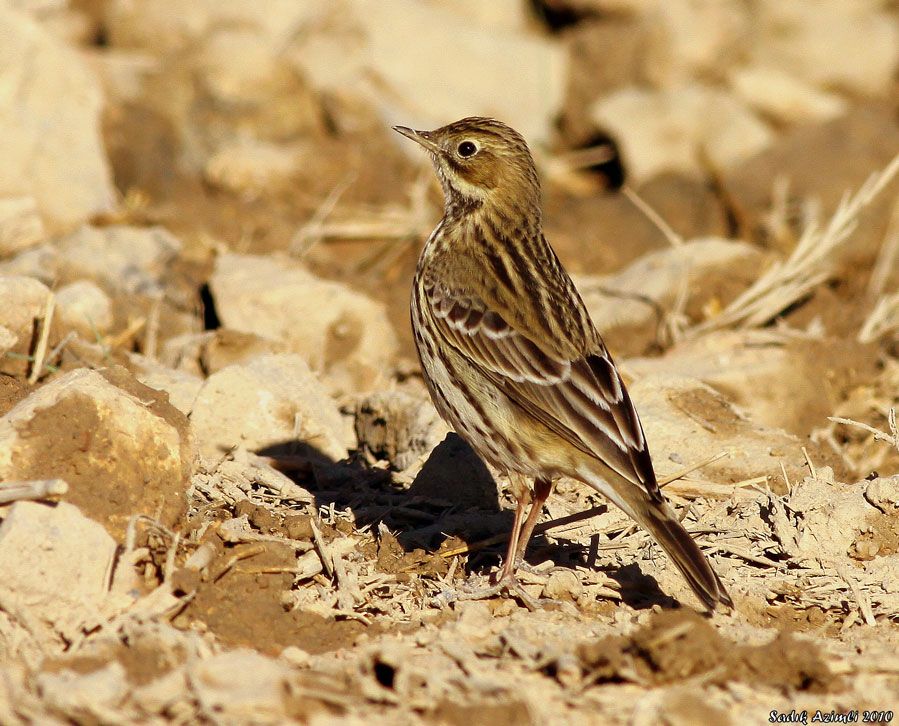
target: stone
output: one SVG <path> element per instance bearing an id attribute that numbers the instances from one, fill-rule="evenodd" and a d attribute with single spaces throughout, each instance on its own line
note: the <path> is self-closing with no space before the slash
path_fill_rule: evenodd
<path id="1" fill-rule="evenodd" d="M 7 330 L 6 340 L 8 344 L 13 338 L 17 341 L 8 347 L 6 352 L 14 355 L 4 355 L 0 360 L 0 372 L 12 375 L 24 375 L 29 369 L 29 363 L 24 357 L 29 355 L 35 332 L 35 321 L 43 315 L 51 291 L 43 284 L 29 277 L 13 276 L 0 276 L 0 325 Z"/>
<path id="2" fill-rule="evenodd" d="M 217 258 L 215 270 L 209 284 L 220 320 L 224 327 L 281 342 L 291 351 L 303 356 L 312 369 L 322 374 L 330 389 L 337 394 L 373 390 L 383 382 L 397 350 L 396 335 L 388 319 L 385 306 L 342 284 L 318 278 L 300 265 L 289 260 L 270 256 L 224 254 Z"/>
<path id="3" fill-rule="evenodd" d="M 60 288 L 56 294 L 56 308 L 59 319 L 65 326 L 76 330 L 89 340 L 95 339 L 97 335 L 105 333 L 112 328 L 114 318 L 111 299 L 95 284 L 90 281 L 80 280 Z"/>
<path id="4" fill-rule="evenodd" d="M 867 0 L 852 3 L 841 0 L 799 0 L 785 3 L 778 0 L 764 0 L 756 6 L 756 38 L 749 52 L 750 60 L 775 68 L 821 88 L 837 88 L 857 94 L 885 96 L 889 93 L 899 58 L 899 28 L 893 15 L 880 3 Z"/>
<path id="5" fill-rule="evenodd" d="M 87 672 L 68 669 L 45 671 L 36 675 L 36 685 L 42 696 L 45 706 L 55 712 L 85 715 L 89 714 L 98 720 L 103 720 L 103 715 L 110 713 L 126 699 L 130 690 L 124 667 L 115 659 L 103 666 Z"/>
<path id="6" fill-rule="evenodd" d="M 696 84 L 688 86 L 664 90 L 652 90 L 635 87 L 625 87 L 598 100 L 591 108 L 591 116 L 594 122 L 613 136 L 619 146 L 629 178 L 635 183 L 646 180 L 664 171 L 677 171 L 702 177 L 704 171 L 700 155 L 703 151 L 718 169 L 727 169 L 756 154 L 769 145 L 773 138 L 772 131 L 743 103 L 727 92 Z"/>
<path id="7" fill-rule="evenodd" d="M 832 401 L 821 395 L 821 381 L 840 381 L 849 388 L 856 380 L 860 385 L 876 369 L 873 354 L 861 344 L 834 338 L 792 340 L 767 328 L 729 331 L 715 331 L 680 341 L 659 357 L 631 358 L 626 361 L 626 371 L 636 377 L 660 374 L 682 375 L 699 379 L 726 395 L 759 424 L 780 428 L 805 436 L 826 423 L 827 416 L 833 414 Z"/>
<path id="8" fill-rule="evenodd" d="M 12 350 L 18 341 L 18 335 L 14 333 L 5 326 L 0 325 L 0 357 L 4 356 L 6 352 Z"/>
<path id="9" fill-rule="evenodd" d="M 550 139 L 553 121 L 564 99 L 567 71 L 566 56 L 561 46 L 535 34 L 479 25 L 446 8 L 408 0 L 387 3 L 376 0 L 352 0 L 339 6 L 335 5 L 308 22 L 291 49 L 291 57 L 315 87 L 329 93 L 346 94 L 348 88 L 380 110 L 385 123 L 401 123 L 418 128 L 434 128 L 467 115 L 488 115 L 503 119 L 530 140 L 538 142 Z M 453 54 L 434 53 L 445 44 L 447 37 L 453 37 Z"/>
<path id="10" fill-rule="evenodd" d="M 701 75 L 719 73 L 721 68 L 734 61 L 750 30 L 750 10 L 739 0 L 716 0 L 712 2 L 697 2 L 693 0 L 665 0 L 652 3 L 651 9 L 643 13 L 644 39 L 641 68 L 645 78 L 658 88 L 670 88 L 688 85 Z"/>
<path id="11" fill-rule="evenodd" d="M 294 354 L 260 356 L 244 364 L 229 366 L 211 375 L 204 383 L 193 405 L 191 423 L 202 451 L 208 456 L 218 456 L 236 446 L 257 452 L 275 447 L 291 451 L 308 449 L 312 458 L 326 457 L 333 461 L 345 458 L 352 442 L 336 404 L 329 396 L 302 357 Z"/>
<path id="12" fill-rule="evenodd" d="M 112 46 L 145 49 L 161 55 L 169 55 L 211 36 L 216 29 L 241 28 L 252 28 L 264 39 L 281 48 L 300 27 L 301 23 L 322 12 L 328 3 L 317 0 L 299 4 L 291 0 L 272 0 L 262 5 L 252 0 L 234 0 L 225 4 L 215 0 L 197 0 L 186 7 L 176 0 L 111 0 L 106 7 L 105 18 Z"/>
<path id="13" fill-rule="evenodd" d="M 376 457 L 385 459 L 400 472 L 420 462 L 446 437 L 450 430 L 429 400 L 418 398 L 402 391 L 384 391 L 374 393 L 359 400 L 356 405 L 355 429 L 359 447 L 368 451 Z"/>
<path id="14" fill-rule="evenodd" d="M 189 671 L 188 678 L 200 701 L 222 720 L 233 723 L 255 722 L 274 723 L 287 721 L 284 705 L 291 670 L 288 666 L 253 650 L 243 648 L 221 653 L 205 659 L 197 659 L 188 666 Z M 240 678 L 234 678 L 239 672 Z"/>
<path id="15" fill-rule="evenodd" d="M 52 287 L 57 280 L 58 274 L 57 264 L 58 254 L 54 245 L 45 243 L 22 251 L 6 261 L 0 262 L 0 276 L 18 276 L 32 278 Z"/>
<path id="16" fill-rule="evenodd" d="M 68 279 L 85 277 L 90 278 L 112 291 L 133 294 L 156 294 L 162 291 L 162 279 L 169 265 L 181 250 L 181 242 L 162 227 L 142 228 L 118 225 L 100 228 L 84 226 L 59 241 L 57 245 L 60 275 Z"/>
<path id="17" fill-rule="evenodd" d="M 197 457 L 186 417 L 169 403 L 163 395 L 139 383 L 122 367 L 99 370 L 77 369 L 51 380 L 18 403 L 0 419 L 0 479 L 64 479 L 70 486 L 65 500 L 79 507 L 86 515 L 103 524 L 112 535 L 122 542 L 130 517 L 141 513 L 157 519 L 165 526 L 174 527 L 186 509 L 185 494 Z"/>
<path id="18" fill-rule="evenodd" d="M 53 230 L 71 228 L 93 215 L 111 211 L 114 207 L 115 193 L 101 135 L 102 92 L 99 85 L 78 53 L 52 36 L 30 17 L 3 4 L 0 8 L 0 75 L 3 79 L 0 108 L 0 196 L 28 196 L 35 200 L 44 222 Z"/>
<path id="19" fill-rule="evenodd" d="M 179 370 L 168 367 L 155 360 L 132 352 L 129 356 L 130 366 L 137 380 L 148 387 L 166 393 L 170 403 L 177 409 L 186 415 L 190 414 L 198 394 L 203 385 L 203 378 L 183 370 Z"/>
<path id="20" fill-rule="evenodd" d="M 0 198 L 0 259 L 17 254 L 40 243 L 46 237 L 46 231 L 35 198 L 28 196 Z"/>
<path id="21" fill-rule="evenodd" d="M 78 507 L 64 501 L 55 504 L 21 501 L 0 510 L 0 569 L 3 573 L 0 586 L 5 603 L 8 597 L 44 623 L 66 629 L 80 618 L 92 619 L 106 596 L 117 548 L 116 543 L 102 525 L 84 516 Z"/>
<path id="22" fill-rule="evenodd" d="M 543 588 L 543 596 L 552 600 L 567 600 L 573 602 L 577 601 L 583 592 L 583 585 L 580 578 L 577 573 L 572 570 L 558 570 L 550 574 Z"/>
<path id="23" fill-rule="evenodd" d="M 628 384 L 628 390 L 640 416 L 659 479 L 721 452 L 727 453 L 727 457 L 711 463 L 690 475 L 690 480 L 720 484 L 737 482 L 759 477 L 767 477 L 773 490 L 785 491 L 781 463 L 792 481 L 799 481 L 807 470 L 799 439 L 783 430 L 763 426 L 750 420 L 728 398 L 696 378 L 685 376 L 660 373 L 644 376 Z"/>
<path id="24" fill-rule="evenodd" d="M 302 158 L 298 149 L 281 144 L 242 141 L 237 143 L 221 147 L 207 162 L 204 169 L 204 177 L 208 183 L 215 187 L 241 194 L 251 199 L 284 186 L 299 169 L 299 165 Z"/>
<path id="25" fill-rule="evenodd" d="M 736 275 L 747 285 L 755 279 L 764 262 L 764 255 L 754 246 L 744 242 L 717 238 L 704 238 L 646 253 L 629 266 L 617 273 L 599 278 L 578 276 L 575 281 L 596 326 L 602 332 L 624 325 L 637 327 L 658 316 L 648 301 L 663 309 L 671 308 L 685 283 L 689 294 L 702 284 L 703 291 L 713 291 L 716 285 L 709 284 L 711 277 L 719 276 L 731 279 Z"/>
<path id="26" fill-rule="evenodd" d="M 758 112 L 781 123 L 794 124 L 807 121 L 822 121 L 837 117 L 847 111 L 848 103 L 837 94 L 816 88 L 778 67 L 750 66 L 735 69 L 730 76 L 730 83 L 738 97 Z"/>

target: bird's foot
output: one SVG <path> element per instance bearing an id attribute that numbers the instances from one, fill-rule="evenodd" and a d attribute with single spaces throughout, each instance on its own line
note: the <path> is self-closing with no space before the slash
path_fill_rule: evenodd
<path id="1" fill-rule="evenodd" d="M 542 601 L 532 596 L 514 576 L 507 575 L 488 587 L 472 587 L 463 585 L 460 589 L 444 595 L 447 602 L 460 601 L 474 601 L 490 599 L 494 597 L 506 595 L 513 597 L 531 611 L 542 609 Z"/>

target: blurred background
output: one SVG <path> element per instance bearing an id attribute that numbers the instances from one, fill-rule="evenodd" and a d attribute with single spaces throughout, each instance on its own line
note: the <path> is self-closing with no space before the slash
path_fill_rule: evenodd
<path id="1" fill-rule="evenodd" d="M 353 348 L 364 361 L 333 390 L 338 394 L 371 389 L 384 371 L 415 370 L 408 317 L 408 288 L 421 244 L 441 215 L 442 196 L 425 154 L 389 129 L 394 123 L 429 129 L 472 114 L 496 116 L 525 134 L 533 149 L 544 181 L 546 234 L 577 279 L 599 325 L 619 356 L 658 355 L 694 329 L 781 324 L 821 336 L 880 344 L 895 353 L 897 307 L 895 185 L 865 201 L 826 239 L 801 242 L 808 230 L 825 228 L 842 195 L 886 167 L 899 149 L 897 3 L 883 0 L 194 0 L 1 0 L 0 22 L 0 273 L 30 275 L 55 288 L 85 278 L 98 282 L 113 305 L 99 330 L 127 348 L 147 353 L 140 320 L 156 320 L 149 353 L 165 352 L 170 363 L 185 351 L 169 341 L 220 327 L 282 340 L 307 325 L 324 298 L 307 278 L 287 287 L 288 270 L 344 283 L 340 313 L 325 321 L 330 335 L 289 345 L 321 370 Z M 762 311 L 738 299 L 762 273 L 789 260 L 799 279 L 772 282 Z M 243 290 L 265 291 L 280 279 L 286 287 L 265 315 L 238 300 Z M 836 405 L 833 399 L 813 412 L 818 421 Z"/>

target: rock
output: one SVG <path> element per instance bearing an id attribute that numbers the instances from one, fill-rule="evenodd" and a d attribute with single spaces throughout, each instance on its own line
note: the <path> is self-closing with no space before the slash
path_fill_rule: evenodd
<path id="1" fill-rule="evenodd" d="M 328 93 L 345 94 L 349 88 L 380 110 L 385 123 L 402 123 L 418 128 L 433 128 L 467 115 L 490 115 L 503 119 L 532 141 L 547 141 L 565 92 L 567 68 L 566 57 L 561 46 L 539 36 L 492 27 L 482 27 L 444 8 L 408 0 L 387 3 L 376 0 L 351 0 L 309 21 L 291 48 L 292 58 L 314 86 Z M 444 45 L 447 37 L 454 38 L 452 55 L 433 52 Z"/>
<path id="2" fill-rule="evenodd" d="M 18 253 L 12 258 L 0 263 L 0 276 L 19 276 L 33 278 L 51 287 L 57 281 L 57 261 L 58 255 L 55 246 L 48 244 L 42 244 Z"/>
<path id="3" fill-rule="evenodd" d="M 47 708 L 59 713 L 90 715 L 99 721 L 103 720 L 103 715 L 111 713 L 125 700 L 131 690 L 126 675 L 125 668 L 115 659 L 103 666 L 87 672 L 69 669 L 45 671 L 36 675 L 36 684 Z"/>
<path id="4" fill-rule="evenodd" d="M 619 145 L 629 177 L 636 182 L 645 180 L 663 171 L 679 171 L 699 176 L 703 173 L 700 154 L 705 153 L 713 164 L 720 169 L 727 169 L 757 153 L 769 145 L 773 137 L 769 128 L 738 100 L 726 92 L 709 87 L 693 85 L 680 88 L 660 91 L 630 87 L 621 89 L 599 100 L 592 106 L 591 115 L 595 123 L 612 135 Z"/>
<path id="5" fill-rule="evenodd" d="M 60 240 L 57 246 L 60 275 L 68 279 L 85 277 L 93 279 L 108 289 L 116 292 L 152 294 L 162 290 L 161 281 L 169 265 L 181 250 L 181 242 L 162 227 L 143 228 L 124 226 L 113 226 L 101 228 L 84 226 L 72 234 Z"/>
<path id="6" fill-rule="evenodd" d="M 659 479 L 721 452 L 727 453 L 727 457 L 709 464 L 691 475 L 690 479 L 715 483 L 732 483 L 762 476 L 767 477 L 773 489 L 784 489 L 781 463 L 785 468 L 792 482 L 803 478 L 805 465 L 800 440 L 784 431 L 755 424 L 744 415 L 723 395 L 695 378 L 660 373 L 643 376 L 627 386 L 640 416 Z"/>
<path id="7" fill-rule="evenodd" d="M 766 258 L 756 247 L 743 242 L 714 238 L 705 238 L 647 253 L 618 273 L 602 277 L 575 276 L 575 281 L 594 322 L 616 352 L 622 349 L 616 344 L 619 338 L 626 338 L 625 350 L 629 353 L 642 352 L 656 339 L 661 313 L 671 311 L 685 286 L 688 303 L 684 313 L 701 319 L 703 308 L 713 307 L 719 310 L 757 278 Z"/>
<path id="8" fill-rule="evenodd" d="M 0 418 L 0 479 L 65 479 L 70 487 L 66 500 L 100 523 L 121 542 L 131 515 L 146 514 L 173 528 L 185 511 L 185 493 L 196 457 L 186 418 L 159 393 L 137 382 L 125 369 L 118 367 L 98 371 L 78 369 L 54 379 L 38 389 Z"/>
<path id="9" fill-rule="evenodd" d="M 0 357 L 4 356 L 6 352 L 12 350 L 18 341 L 18 335 L 14 333 L 5 326 L 0 325 Z"/>
<path id="10" fill-rule="evenodd" d="M 79 619 L 92 620 L 106 596 L 117 547 L 115 542 L 102 525 L 85 517 L 77 507 L 64 501 L 54 505 L 27 501 L 21 501 L 0 510 L 0 570 L 3 574 L 0 584 L 4 602 L 12 601 L 36 618 L 63 631 L 77 625 Z"/>
<path id="11" fill-rule="evenodd" d="M 312 369 L 323 374 L 331 389 L 338 393 L 352 391 L 361 392 L 377 388 L 393 360 L 397 347 L 396 336 L 388 319 L 384 305 L 339 283 L 319 279 L 297 263 L 274 257 L 226 254 L 219 257 L 210 284 L 218 316 L 224 327 L 282 342 L 292 351 L 304 357 Z"/>
<path id="12" fill-rule="evenodd" d="M 199 355 L 200 366 L 208 373 L 213 373 L 233 364 L 247 362 L 254 358 L 267 355 L 287 352 L 285 344 L 250 333 L 219 328 L 203 340 Z"/>
<path id="13" fill-rule="evenodd" d="M 255 722 L 274 723 L 288 721 L 284 707 L 291 670 L 286 665 L 250 649 L 237 649 L 203 659 L 197 659 L 188 666 L 189 671 L 188 678 L 200 701 L 225 721 L 233 723 Z M 235 679 L 237 672 L 241 678 Z"/>
<path id="14" fill-rule="evenodd" d="M 776 69 L 822 88 L 839 88 L 853 93 L 886 96 L 890 90 L 899 58 L 899 30 L 894 17 L 886 7 L 874 2 L 845 2 L 841 0 L 802 0 L 786 3 L 775 0 L 764 0 L 755 7 L 757 35 L 750 51 L 750 59 Z"/>
<path id="15" fill-rule="evenodd" d="M 730 75 L 730 82 L 736 94 L 751 107 L 760 113 L 782 123 L 789 123 L 793 124 L 805 121 L 823 121 L 839 116 L 847 110 L 848 103 L 838 95 L 817 88 L 796 78 L 778 67 L 750 66 L 737 69 Z"/>
<path id="16" fill-rule="evenodd" d="M 899 512 L 899 475 L 895 475 L 890 477 L 878 477 L 867 484 L 864 495 L 866 500 L 884 514 L 895 515 Z"/>
<path id="17" fill-rule="evenodd" d="M 319 2 L 297 3 L 292 0 L 273 0 L 264 5 L 248 0 L 237 0 L 223 4 L 217 0 L 198 0 L 185 9 L 175 0 L 143 0 L 137 3 L 132 0 L 112 0 L 106 6 L 105 17 L 111 44 L 115 46 L 145 49 L 164 56 L 174 53 L 211 35 L 218 29 L 239 28 L 252 28 L 264 39 L 281 48 L 306 20 L 320 13 L 324 4 Z"/>
<path id="18" fill-rule="evenodd" d="M 95 284 L 84 279 L 62 287 L 56 294 L 56 310 L 60 320 L 66 327 L 73 328 L 89 340 L 95 339 L 97 335 L 105 333 L 112 327 L 114 319 L 111 299 Z"/>
<path id="19" fill-rule="evenodd" d="M 713 332 L 679 342 L 659 357 L 628 359 L 625 370 L 637 377 L 659 374 L 681 375 L 696 378 L 722 392 L 749 414 L 753 421 L 806 436 L 826 422 L 827 416 L 832 414 L 832 402 L 821 395 L 821 382 L 825 380 L 839 381 L 850 390 L 854 382 L 863 383 L 874 370 L 875 362 L 871 352 L 859 343 L 831 338 L 820 340 L 791 340 L 773 331 L 763 329 Z"/>
<path id="20" fill-rule="evenodd" d="M 355 429 L 359 447 L 365 449 L 378 458 L 385 459 L 399 471 L 404 471 L 419 462 L 439 444 L 450 431 L 429 400 L 418 398 L 400 391 L 386 391 L 370 394 L 356 403 Z"/>
<path id="21" fill-rule="evenodd" d="M 792 490 L 788 505 L 798 520 L 796 536 L 796 554 L 818 561 L 843 561 L 861 531 L 867 528 L 872 517 L 878 514 L 878 510 L 867 501 L 864 495 L 867 482 L 838 486 L 822 477 L 807 477 L 799 480 Z"/>
<path id="22" fill-rule="evenodd" d="M 641 66 L 645 78 L 657 87 L 668 88 L 683 86 L 706 74 L 720 73 L 721 68 L 734 61 L 750 30 L 750 10 L 739 0 L 718 0 L 714 2 L 696 2 L 692 0 L 665 0 L 661 2 L 653 2 L 649 11 L 644 14 L 643 23 L 644 27 Z"/>
<path id="23" fill-rule="evenodd" d="M 171 404 L 185 415 L 190 415 L 197 396 L 203 385 L 203 378 L 185 371 L 173 369 L 161 364 L 157 361 L 132 352 L 129 356 L 130 365 L 138 381 L 152 389 L 166 393 Z"/>
<path id="24" fill-rule="evenodd" d="M 204 177 L 208 183 L 215 187 L 241 194 L 251 199 L 284 186 L 299 169 L 301 157 L 298 149 L 293 149 L 287 146 L 273 143 L 243 141 L 221 148 L 207 161 L 204 171 Z"/>
<path id="25" fill-rule="evenodd" d="M 35 332 L 35 320 L 43 315 L 50 292 L 46 286 L 36 280 L 27 277 L 11 276 L 0 276 L 0 324 L 7 332 L 6 341 L 17 340 L 7 350 L 12 356 L 6 355 L 0 358 L 0 372 L 12 375 L 22 375 L 29 370 L 29 362 L 23 357 L 29 355 Z"/>
<path id="26" fill-rule="evenodd" d="M 114 206 L 114 190 L 101 136 L 100 120 L 102 97 L 99 85 L 77 52 L 55 39 L 28 16 L 0 4 L 0 76 L 4 79 L 3 100 L 0 107 L 0 195 L 33 197 L 45 222 L 53 229 L 67 228 L 79 224 L 92 215 L 110 211 Z"/>
<path id="27" fill-rule="evenodd" d="M 518 0 L 494 0 L 489 3 L 485 3 L 481 0 L 433 0 L 430 4 L 439 7 L 462 17 L 471 24 L 477 26 L 512 32 L 527 31 L 529 19 L 526 6 Z"/>
<path id="28" fill-rule="evenodd" d="M 583 585 L 577 573 L 572 570 L 566 570 L 553 571 L 549 576 L 546 583 L 543 588 L 543 596 L 552 600 L 567 600 L 573 602 L 577 601 L 583 592 Z"/>
<path id="29" fill-rule="evenodd" d="M 38 244 L 47 235 L 34 197 L 6 197 L 0 199 L 0 259 L 13 255 Z"/>
<path id="30" fill-rule="evenodd" d="M 292 354 L 261 356 L 241 365 L 232 365 L 213 374 L 205 381 L 194 403 L 191 422 L 202 451 L 209 456 L 220 456 L 222 452 L 238 446 L 254 451 L 277 446 L 287 449 L 299 444 L 314 451 L 308 452 L 314 457 L 323 455 L 335 461 L 345 458 L 352 442 L 335 403 L 328 395 L 302 358 Z"/>

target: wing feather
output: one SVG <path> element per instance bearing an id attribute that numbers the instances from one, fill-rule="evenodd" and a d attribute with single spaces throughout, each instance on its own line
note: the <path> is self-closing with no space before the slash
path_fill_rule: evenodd
<path id="1" fill-rule="evenodd" d="M 580 450 L 603 461 L 606 465 L 642 488 L 654 499 L 661 499 L 641 424 L 620 376 L 599 336 L 593 330 L 584 340 L 594 339 L 593 349 L 578 357 L 565 356 L 561 349 L 550 351 L 534 341 L 539 337 L 509 323 L 510 314 L 505 315 L 472 292 L 435 285 L 425 288 L 425 298 L 438 331 L 442 337 L 528 413 Z"/>

